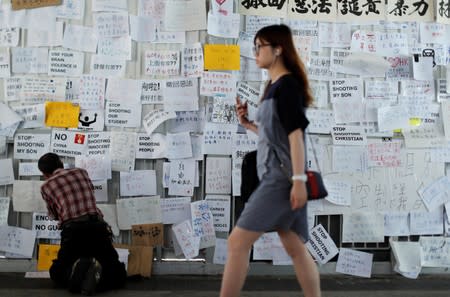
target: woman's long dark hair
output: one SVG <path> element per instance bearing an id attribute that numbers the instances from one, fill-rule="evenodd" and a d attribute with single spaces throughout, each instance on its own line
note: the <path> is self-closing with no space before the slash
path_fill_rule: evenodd
<path id="1" fill-rule="evenodd" d="M 312 104 L 313 100 L 304 64 L 303 64 L 298 55 L 293 40 L 291 31 L 288 26 L 282 24 L 280 25 L 273 25 L 264 27 L 257 32 L 254 38 L 254 43 L 256 43 L 256 39 L 263 40 L 274 47 L 278 46 L 282 48 L 281 56 L 282 56 L 285 67 L 292 73 L 299 83 L 304 93 L 304 106 L 306 107 Z"/>

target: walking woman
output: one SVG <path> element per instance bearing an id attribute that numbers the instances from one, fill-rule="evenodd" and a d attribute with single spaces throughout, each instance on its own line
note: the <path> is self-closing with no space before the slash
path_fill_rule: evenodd
<path id="1" fill-rule="evenodd" d="M 306 248 L 305 243 L 308 239 L 306 178 L 305 171 L 305 151 L 304 132 L 309 123 L 303 110 L 313 102 L 304 66 L 300 60 L 294 46 L 291 31 L 286 25 L 272 25 L 260 29 L 256 34 L 254 40 L 254 52 L 257 65 L 261 68 L 268 70 L 270 77 L 258 109 L 256 123 L 247 119 L 247 104 L 236 98 L 236 109 L 241 126 L 258 133 L 257 168 L 260 184 L 252 194 L 228 239 L 228 259 L 225 266 L 220 295 L 222 297 L 238 297 L 242 288 L 248 271 L 249 252 L 253 244 L 264 232 L 277 231 L 285 249 L 292 259 L 297 279 L 301 286 L 305 297 L 320 297 L 320 280 L 318 270 L 314 261 Z M 285 166 L 284 170 L 279 166 L 282 162 Z"/>

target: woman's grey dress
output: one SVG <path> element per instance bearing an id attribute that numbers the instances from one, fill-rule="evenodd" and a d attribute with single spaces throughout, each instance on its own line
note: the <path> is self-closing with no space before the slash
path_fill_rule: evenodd
<path id="1" fill-rule="evenodd" d="M 280 167 L 280 162 L 275 155 L 274 150 L 289 172 L 289 178 L 292 174 L 292 167 L 290 157 L 289 141 L 286 132 L 281 123 L 277 111 L 277 106 L 275 98 L 267 98 L 263 100 L 258 108 L 257 118 L 258 126 L 257 167 L 258 175 L 260 182 L 258 186 L 252 194 L 246 204 L 242 213 L 237 221 L 236 225 L 246 230 L 258 232 L 266 232 L 278 230 L 291 230 L 298 234 L 303 241 L 308 241 L 308 235 L 307 210 L 306 204 L 303 208 L 293 211 L 291 209 L 290 196 L 291 184 L 286 173 Z"/>

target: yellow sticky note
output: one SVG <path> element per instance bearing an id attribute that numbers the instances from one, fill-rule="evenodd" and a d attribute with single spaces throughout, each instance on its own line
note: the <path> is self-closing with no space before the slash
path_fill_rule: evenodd
<path id="1" fill-rule="evenodd" d="M 80 108 L 79 105 L 75 105 L 70 102 L 51 102 L 47 101 L 45 104 L 45 125 L 51 127 L 74 128 L 78 128 L 78 121 Z"/>
<path id="2" fill-rule="evenodd" d="M 57 258 L 57 255 L 60 248 L 60 245 L 39 244 L 38 260 L 37 265 L 37 270 L 40 271 L 48 271 L 50 268 L 53 262 L 53 260 Z"/>
<path id="3" fill-rule="evenodd" d="M 239 45 L 208 44 L 204 45 L 204 66 L 205 70 L 240 70 L 240 49 Z"/>
<path id="4" fill-rule="evenodd" d="M 421 119 L 419 118 L 410 118 L 409 121 L 409 125 L 412 126 L 420 126 L 421 124 Z"/>

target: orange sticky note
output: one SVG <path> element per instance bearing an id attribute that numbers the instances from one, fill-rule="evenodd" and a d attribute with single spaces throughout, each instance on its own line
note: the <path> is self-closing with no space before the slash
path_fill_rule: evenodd
<path id="1" fill-rule="evenodd" d="M 205 70 L 240 70 L 240 49 L 239 45 L 208 44 L 204 45 L 204 66 Z"/>
<path id="2" fill-rule="evenodd" d="M 40 244 L 39 245 L 38 259 L 37 266 L 37 270 L 40 271 L 48 271 L 50 268 L 53 262 L 53 260 L 57 258 L 57 255 L 60 248 L 60 245 Z"/>
<path id="3" fill-rule="evenodd" d="M 50 127 L 73 128 L 77 128 L 78 126 L 80 107 L 79 105 L 76 105 L 70 102 L 56 102 L 46 101 L 45 104 L 45 125 Z"/>

